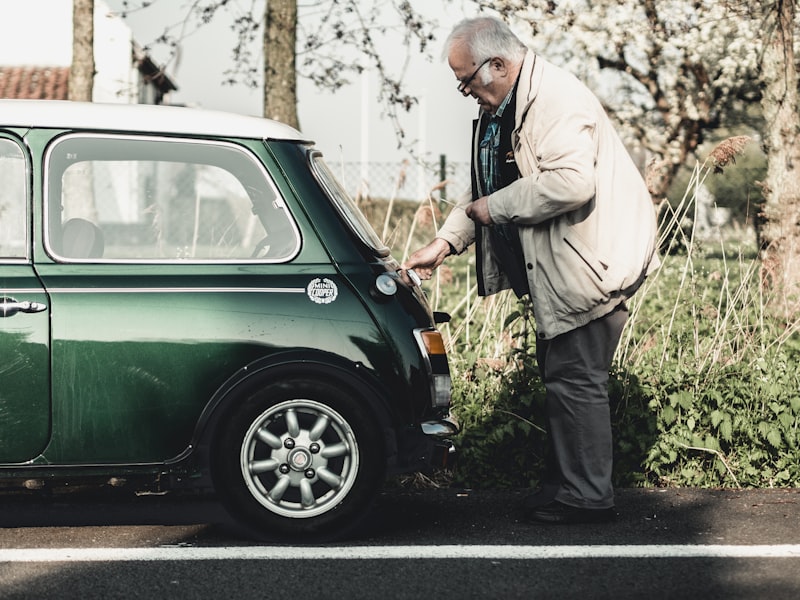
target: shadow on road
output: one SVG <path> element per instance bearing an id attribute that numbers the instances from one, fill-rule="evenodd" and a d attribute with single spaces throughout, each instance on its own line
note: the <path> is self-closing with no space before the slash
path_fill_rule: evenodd
<path id="1" fill-rule="evenodd" d="M 445 488 L 416 491 L 387 486 L 380 495 L 352 543 L 371 541 L 386 544 L 553 544 L 692 544 L 710 545 L 797 544 L 800 540 L 800 489 L 767 490 L 631 489 L 617 490 L 618 521 L 608 524 L 558 526 L 528 523 L 523 517 L 520 506 L 526 492 L 522 490 L 476 490 Z M 158 526 L 173 527 L 203 525 L 220 535 L 242 535 L 228 514 L 213 496 L 191 494 L 139 495 L 119 490 L 77 490 L 68 494 L 44 495 L 34 493 L 0 494 L 0 528 L 53 527 Z"/>

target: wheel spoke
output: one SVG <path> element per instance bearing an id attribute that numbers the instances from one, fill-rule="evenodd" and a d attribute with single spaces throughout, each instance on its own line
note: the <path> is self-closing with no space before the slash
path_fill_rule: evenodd
<path id="1" fill-rule="evenodd" d="M 291 482 L 290 478 L 288 476 L 284 476 L 279 478 L 275 486 L 270 490 L 269 495 L 270 499 L 277 502 L 282 499 Z"/>
<path id="2" fill-rule="evenodd" d="M 322 457 L 327 459 L 342 456 L 348 454 L 349 450 L 348 445 L 342 442 L 337 444 L 327 446 L 322 450 L 321 455 Z"/>
<path id="3" fill-rule="evenodd" d="M 265 460 L 252 461 L 250 464 L 250 472 L 254 474 L 258 474 L 270 471 L 274 471 L 280 465 L 280 461 L 276 459 L 267 459 Z"/>
<path id="4" fill-rule="evenodd" d="M 326 429 L 331 419 L 326 415 L 320 414 L 316 422 L 313 427 L 309 433 L 310 440 L 315 441 L 319 440 Z"/>
<path id="5" fill-rule="evenodd" d="M 326 468 L 322 467 L 317 470 L 317 477 L 324 482 L 332 488 L 337 488 L 340 484 L 342 480 L 341 477 L 330 471 Z"/>
<path id="6" fill-rule="evenodd" d="M 305 479 L 300 482 L 299 486 L 300 490 L 302 507 L 306 508 L 310 508 L 316 503 L 316 499 L 314 495 L 310 481 Z"/>
<path id="7" fill-rule="evenodd" d="M 265 428 L 260 428 L 256 433 L 256 437 L 262 442 L 274 449 L 278 449 L 282 447 L 282 443 L 280 439 L 268 430 Z"/>
<path id="8" fill-rule="evenodd" d="M 290 437 L 297 438 L 300 434 L 300 428 L 298 420 L 296 411 L 291 408 L 286 411 L 285 416 L 287 431 Z"/>

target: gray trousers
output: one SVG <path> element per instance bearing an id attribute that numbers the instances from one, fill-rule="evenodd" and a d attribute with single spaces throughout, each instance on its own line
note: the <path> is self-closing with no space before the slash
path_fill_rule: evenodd
<path id="1" fill-rule="evenodd" d="M 609 314 L 550 340 L 537 340 L 536 356 L 546 393 L 546 412 L 549 441 L 549 452 L 543 486 L 544 494 L 565 504 L 582 508 L 607 508 L 615 505 L 611 480 L 613 461 L 608 385 L 608 375 L 613 357 L 628 316 L 627 308 L 622 304 Z"/>

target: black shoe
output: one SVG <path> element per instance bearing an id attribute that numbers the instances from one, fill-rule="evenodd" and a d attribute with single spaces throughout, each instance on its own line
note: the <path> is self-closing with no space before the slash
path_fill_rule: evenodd
<path id="1" fill-rule="evenodd" d="M 564 504 L 554 499 L 553 501 L 533 509 L 527 513 L 528 519 L 539 522 L 562 524 L 589 523 L 601 523 L 610 522 L 616 519 L 617 515 L 617 510 L 613 507 L 600 509 L 580 508 Z"/>
<path id="2" fill-rule="evenodd" d="M 554 499 L 558 491 L 559 487 L 558 485 L 545 485 L 523 498 L 521 506 L 524 511 L 529 512 L 539 508 L 554 501 Z"/>

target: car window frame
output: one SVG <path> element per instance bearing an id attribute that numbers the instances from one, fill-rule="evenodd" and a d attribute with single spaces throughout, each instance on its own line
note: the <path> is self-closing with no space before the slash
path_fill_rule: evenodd
<path id="1" fill-rule="evenodd" d="M 24 144 L 19 138 L 4 131 L 0 131 L 0 143 L 6 141 L 16 147 L 22 160 L 24 173 L 22 191 L 24 197 L 23 216 L 23 224 L 24 236 L 22 254 L 18 256 L 5 256 L 0 252 L 0 263 L 5 264 L 26 264 L 30 263 L 32 258 L 31 251 L 32 212 L 31 173 L 31 166 L 29 154 Z"/>
<path id="2" fill-rule="evenodd" d="M 74 264 L 97 263 L 101 264 L 170 265 L 180 265 L 273 264 L 282 264 L 290 262 L 298 256 L 302 246 L 301 230 L 290 206 L 272 174 L 259 156 L 246 146 L 227 140 L 166 135 L 162 132 L 145 134 L 84 131 L 70 131 L 51 140 L 48 144 L 43 155 L 43 243 L 47 254 L 59 263 Z M 228 259 L 218 258 L 188 258 L 184 257 L 166 258 L 87 258 L 64 256 L 53 242 L 52 227 L 61 227 L 60 219 L 56 224 L 52 218 L 59 211 L 51 211 L 51 179 L 54 161 L 53 154 L 63 142 L 79 138 L 107 140 L 132 140 L 146 142 L 192 144 L 224 148 L 237 152 L 251 162 L 271 191 L 285 213 L 294 239 L 294 248 L 288 255 L 276 258 L 258 257 Z M 245 187 L 241 179 L 228 170 Z"/>
<path id="3" fill-rule="evenodd" d="M 315 179 L 350 230 L 355 234 L 362 243 L 380 257 L 390 257 L 391 251 L 387 244 L 383 241 L 341 183 L 336 177 L 333 171 L 324 159 L 322 152 L 316 149 L 310 149 L 307 155 L 308 166 Z M 321 169 L 320 165 L 324 166 L 325 170 Z"/>

